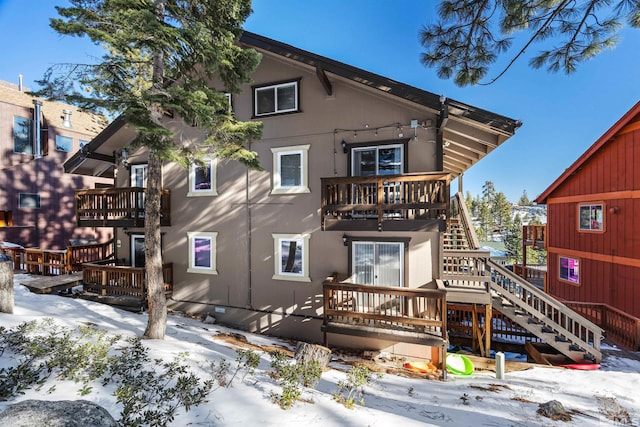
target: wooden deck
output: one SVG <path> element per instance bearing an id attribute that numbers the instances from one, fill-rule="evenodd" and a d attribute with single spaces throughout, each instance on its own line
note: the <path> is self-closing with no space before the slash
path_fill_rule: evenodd
<path id="1" fill-rule="evenodd" d="M 43 276 L 33 280 L 22 282 L 20 284 L 28 288 L 32 293 L 41 294 L 50 294 L 59 291 L 68 290 L 74 287 L 82 285 L 82 273 L 71 273 L 73 274 L 68 274 L 56 276 Z"/>

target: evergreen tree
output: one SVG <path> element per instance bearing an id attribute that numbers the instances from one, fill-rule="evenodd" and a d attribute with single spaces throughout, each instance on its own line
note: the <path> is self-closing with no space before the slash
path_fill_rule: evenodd
<path id="1" fill-rule="evenodd" d="M 640 27 L 640 2 L 635 0 L 591 0 L 577 1 L 561 0 L 543 1 L 521 0 L 441 0 L 438 11 L 439 22 L 424 26 L 420 32 L 421 43 L 426 50 L 420 57 L 425 66 L 436 68 L 439 77 L 446 79 L 453 77 L 455 83 L 460 86 L 480 84 L 491 84 L 501 77 L 520 56 L 535 42 L 543 42 L 550 48 L 541 52 L 530 60 L 530 66 L 537 68 L 545 67 L 552 72 L 563 71 L 568 74 L 576 70 L 577 65 L 597 55 L 604 49 L 613 47 L 618 42 L 616 36 L 624 21 L 636 28 Z M 519 31 L 530 31 L 530 37 L 497 76 L 486 83 L 480 83 L 486 76 L 489 68 L 502 54 L 510 49 L 512 42 L 511 35 Z M 551 46 L 551 38 L 557 43 Z"/>
<path id="2" fill-rule="evenodd" d="M 505 229 L 511 217 L 511 203 L 507 200 L 506 195 L 502 192 L 497 192 L 492 204 L 492 214 L 494 226 L 504 232 Z"/>
<path id="3" fill-rule="evenodd" d="M 105 47 L 105 55 L 94 64 L 75 64 L 51 67 L 39 83 L 42 87 L 38 94 L 49 98 L 62 99 L 88 109 L 122 115 L 138 132 L 131 148 L 145 147 L 148 153 L 148 179 L 145 202 L 145 232 L 146 282 L 149 299 L 149 319 L 144 335 L 150 338 L 163 339 L 166 327 L 166 304 L 163 286 L 160 240 L 160 213 L 161 167 L 163 161 L 173 161 L 185 166 L 200 159 L 206 152 L 215 152 L 216 157 L 237 160 L 252 168 L 259 168 L 257 154 L 244 148 L 245 141 L 260 138 L 261 122 L 238 122 L 228 110 L 228 102 L 224 92 L 237 92 L 240 85 L 250 81 L 250 75 L 259 63 L 260 54 L 238 46 L 242 24 L 251 12 L 250 0 L 127 0 L 70 0 L 71 7 L 56 7 L 60 17 L 51 20 L 51 26 L 60 34 L 87 38 Z M 167 124 L 169 118 L 196 125 L 206 136 L 201 144 L 181 144 Z"/>
<path id="4" fill-rule="evenodd" d="M 520 215 L 517 213 L 512 221 L 510 221 L 504 236 L 504 240 L 505 248 L 510 262 L 519 263 L 522 259 L 522 244 L 523 240 L 522 231 L 522 223 Z"/>
<path id="5" fill-rule="evenodd" d="M 518 201 L 518 205 L 523 206 L 529 206 L 531 205 L 531 201 L 529 200 L 528 195 L 526 189 L 524 189 L 522 195 Z"/>
<path id="6" fill-rule="evenodd" d="M 473 216 L 472 210 L 473 206 L 473 199 L 472 195 L 470 191 L 467 191 L 465 197 L 465 203 L 469 214 Z"/>

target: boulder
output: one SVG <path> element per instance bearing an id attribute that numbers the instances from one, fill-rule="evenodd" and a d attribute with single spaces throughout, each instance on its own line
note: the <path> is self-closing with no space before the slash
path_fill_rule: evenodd
<path id="1" fill-rule="evenodd" d="M 15 427 L 84 427 L 88 426 L 97 427 L 116 427 L 117 423 L 104 408 L 92 402 L 84 400 L 70 401 L 49 401 L 27 400 L 8 406 L 4 411 L 0 412 L 0 425 Z"/>

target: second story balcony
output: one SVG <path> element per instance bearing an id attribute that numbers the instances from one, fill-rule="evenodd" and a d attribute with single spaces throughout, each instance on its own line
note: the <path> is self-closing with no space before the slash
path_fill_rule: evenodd
<path id="1" fill-rule="evenodd" d="M 112 188 L 81 190 L 76 191 L 76 226 L 99 227 L 144 227 L 145 211 L 144 206 L 146 189 L 139 187 L 124 187 L 122 188 Z M 160 226 L 171 226 L 170 211 L 170 190 L 162 190 L 161 197 L 161 215 Z"/>
<path id="2" fill-rule="evenodd" d="M 322 230 L 343 230 L 347 231 L 362 230 L 395 231 L 444 231 L 449 208 L 450 174 L 437 172 L 434 173 L 417 173 L 397 175 L 362 176 L 321 178 L 322 193 L 321 199 Z"/>

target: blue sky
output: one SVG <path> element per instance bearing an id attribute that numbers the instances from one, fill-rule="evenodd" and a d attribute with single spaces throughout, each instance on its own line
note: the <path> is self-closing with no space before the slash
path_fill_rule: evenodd
<path id="1" fill-rule="evenodd" d="M 434 70 L 423 67 L 419 61 L 421 47 L 418 41 L 418 32 L 421 26 L 435 20 L 436 0 L 253 0 L 254 13 L 244 25 L 247 30 L 395 79 L 399 81 L 522 121 L 523 125 L 514 136 L 467 172 L 464 177 L 464 188 L 476 195 L 486 180 L 493 181 L 496 189 L 505 193 L 510 200 L 517 201 L 525 188 L 532 199 L 543 191 L 597 139 L 640 99 L 640 30 L 623 29 L 618 46 L 581 65 L 576 73 L 569 76 L 527 68 L 527 58 L 519 61 L 501 80 L 489 86 L 459 88 L 449 81 L 439 79 Z M 0 0 L 0 39 L 5 40 L 0 71 L 0 79 L 17 83 L 18 74 L 23 74 L 25 85 L 35 87 L 33 81 L 39 79 L 49 65 L 65 62 L 92 62 L 91 57 L 99 56 L 100 50 L 85 40 L 57 35 L 48 25 L 48 19 L 56 15 L 54 4 L 64 5 L 65 1 L 33 0 Z"/>

